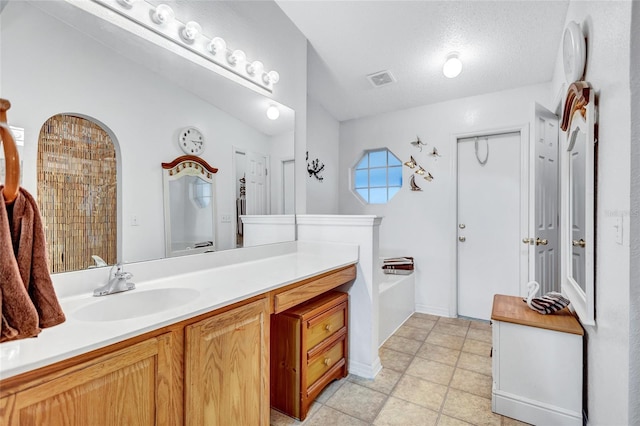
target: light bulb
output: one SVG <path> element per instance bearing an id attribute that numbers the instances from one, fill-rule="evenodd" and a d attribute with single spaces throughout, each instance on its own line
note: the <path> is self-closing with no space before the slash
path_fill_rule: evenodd
<path id="1" fill-rule="evenodd" d="M 155 23 L 159 25 L 163 25 L 174 18 L 174 13 L 172 9 L 167 5 L 161 3 L 155 10 L 152 15 L 152 19 Z"/>
<path id="2" fill-rule="evenodd" d="M 271 71 L 263 74 L 262 77 L 263 82 L 268 85 L 269 84 L 276 84 L 279 80 L 279 73 L 275 71 Z"/>
<path id="3" fill-rule="evenodd" d="M 268 107 L 266 112 L 267 116 L 270 120 L 274 120 L 278 119 L 280 115 L 280 111 L 279 110 L 275 105 L 272 105 Z"/>
<path id="4" fill-rule="evenodd" d="M 240 62 L 244 62 L 246 59 L 246 54 L 241 50 L 236 50 L 228 56 L 228 61 L 230 65 L 234 66 Z"/>
<path id="5" fill-rule="evenodd" d="M 268 74 L 271 82 L 274 84 L 278 83 L 280 77 L 278 72 L 271 70 Z"/>
<path id="6" fill-rule="evenodd" d="M 259 61 L 255 61 L 250 64 L 247 64 L 247 73 L 252 76 L 262 74 L 264 67 L 263 63 Z"/>
<path id="7" fill-rule="evenodd" d="M 444 64 L 443 69 L 443 74 L 448 78 L 452 78 L 456 77 L 461 73 L 462 69 L 462 63 L 459 58 L 457 53 L 452 53 L 448 55 L 447 59 Z"/>
<path id="8" fill-rule="evenodd" d="M 224 53 L 226 50 L 226 43 L 223 38 L 218 37 L 214 37 L 211 41 L 208 47 L 210 52 L 214 55 L 218 55 L 220 53 Z"/>
<path id="9" fill-rule="evenodd" d="M 180 33 L 183 39 L 188 42 L 193 42 L 197 36 L 202 30 L 201 25 L 194 21 L 188 21 L 185 25 Z"/>

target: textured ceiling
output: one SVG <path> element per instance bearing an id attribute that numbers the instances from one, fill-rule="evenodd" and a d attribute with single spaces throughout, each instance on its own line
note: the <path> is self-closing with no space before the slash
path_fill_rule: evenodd
<path id="1" fill-rule="evenodd" d="M 568 1 L 515 0 L 511 1 L 292 1 L 278 0 L 278 4 L 310 42 L 308 65 L 308 92 L 340 121 L 473 95 L 551 81 L 564 25 Z M 464 64 L 462 74 L 453 80 L 443 77 L 442 64 L 450 51 L 458 51 Z M 397 83 L 379 88 L 372 87 L 365 75 L 388 69 L 397 78 Z"/>

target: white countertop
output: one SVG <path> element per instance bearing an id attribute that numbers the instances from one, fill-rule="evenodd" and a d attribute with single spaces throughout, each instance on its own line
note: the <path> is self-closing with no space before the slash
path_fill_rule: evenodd
<path id="1" fill-rule="evenodd" d="M 135 290 L 107 296 L 93 297 L 92 290 L 98 285 L 86 284 L 79 290 L 75 284 L 75 292 L 60 291 L 54 275 L 54 284 L 67 320 L 60 325 L 42 330 L 38 337 L 0 343 L 0 379 L 4 379 L 115 343 L 231 304 L 322 273 L 356 263 L 358 259 L 358 245 L 342 244 L 297 242 L 258 249 L 254 249 L 250 261 L 244 261 L 242 257 L 221 253 L 216 260 L 213 256 L 197 258 L 210 260 L 208 264 L 222 263 L 219 258 L 229 259 L 236 257 L 233 263 L 209 267 L 200 265 L 197 270 L 172 274 L 162 278 L 155 278 L 139 281 L 136 277 L 153 277 L 154 273 L 147 269 L 161 270 L 168 265 L 173 270 L 185 269 L 179 262 L 195 263 L 193 259 L 170 259 L 126 265 L 124 270 L 134 270 Z M 83 321 L 75 318 L 74 313 L 86 306 L 109 298 L 124 297 L 128 294 L 156 289 L 177 287 L 195 289 L 201 294 L 185 304 L 156 313 L 129 319 L 110 321 Z M 83 274 L 74 274 L 74 280 L 82 279 Z M 96 271 L 85 274 L 95 279 Z M 235 252 L 243 254 L 239 249 Z"/>

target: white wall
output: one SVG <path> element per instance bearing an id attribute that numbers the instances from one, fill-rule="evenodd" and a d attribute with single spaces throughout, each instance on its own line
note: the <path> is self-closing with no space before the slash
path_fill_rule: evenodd
<path id="1" fill-rule="evenodd" d="M 630 425 L 628 415 L 629 391 L 629 332 L 630 250 L 629 246 L 630 192 L 630 99 L 629 80 L 631 17 L 631 2 L 595 2 L 573 1 L 569 5 L 566 21 L 575 21 L 580 24 L 587 39 L 587 61 L 585 79 L 596 90 L 599 128 L 598 151 L 596 226 L 597 231 L 595 288 L 596 294 L 596 327 L 585 327 L 587 335 L 587 374 L 585 378 L 588 395 L 588 419 L 591 424 L 614 425 Z M 618 217 L 622 217 L 624 232 L 623 244 L 617 244 L 615 224 Z M 558 88 L 565 79 L 558 62 L 554 79 L 554 87 Z"/>
<path id="2" fill-rule="evenodd" d="M 640 424 L 640 374 L 640 321 L 640 3 L 635 2 L 632 7 L 630 75 L 631 81 L 631 171 L 630 175 L 631 193 L 630 225 L 631 229 L 631 259 L 629 295 L 630 307 L 629 320 L 630 328 L 629 357 L 630 364 L 629 371 L 629 424 Z"/>
<path id="3" fill-rule="evenodd" d="M 380 251 L 382 256 L 397 255 L 415 256 L 416 265 L 416 306 L 418 310 L 446 316 L 450 315 L 452 285 L 456 285 L 454 271 L 456 259 L 451 256 L 455 249 L 457 235 L 451 219 L 457 214 L 452 209 L 452 202 L 456 196 L 455 176 L 452 171 L 456 160 L 453 154 L 456 134 L 485 131 L 524 125 L 530 121 L 535 101 L 541 102 L 550 99 L 549 84 L 543 84 L 429 105 L 340 123 L 340 214 L 373 214 L 385 217 L 380 229 Z M 387 147 L 404 162 L 411 155 L 435 176 L 431 183 L 419 178 L 415 181 L 424 191 L 415 193 L 409 189 L 410 169 L 403 167 L 403 188 L 387 205 L 364 205 L 349 189 L 349 168 L 353 166 L 364 150 Z M 430 145 L 420 152 L 410 144 L 417 136 Z M 442 156 L 435 160 L 426 153 L 435 146 Z"/>
<path id="4" fill-rule="evenodd" d="M 122 259 L 128 261 L 164 257 L 164 244 L 161 164 L 183 154 L 176 145 L 178 129 L 193 124 L 206 134 L 208 144 L 202 157 L 219 170 L 217 177 L 218 214 L 233 214 L 232 146 L 269 146 L 269 138 L 190 93 L 108 49 L 24 2 L 12 2 L 2 11 L 2 96 L 11 99 L 13 106 L 9 113 L 11 124 L 25 128 L 25 165 L 30 158 L 35 159 L 37 139 L 40 127 L 49 116 L 62 112 L 83 114 L 95 118 L 106 125 L 116 135 L 122 165 L 121 198 L 123 224 Z M 283 76 L 274 95 L 282 102 L 302 109 L 296 128 L 297 143 L 304 143 L 305 132 L 298 129 L 306 114 L 306 41 L 275 4 L 261 4 L 250 10 L 252 14 L 262 11 L 270 20 L 268 37 L 258 31 L 252 35 L 266 50 L 259 57 L 271 59 Z M 218 223 L 217 248 L 222 249 L 235 247 L 230 223 Z M 34 165 L 23 168 L 25 187 L 36 193 L 36 171 Z M 131 226 L 131 218 L 136 215 L 140 226 Z M 289 48 L 289 57 L 281 52 L 282 47 Z M 250 27 L 255 31 L 261 29 L 259 25 Z"/>
<path id="5" fill-rule="evenodd" d="M 271 147 L 270 152 L 270 171 L 271 199 L 271 214 L 284 214 L 283 197 L 283 160 L 294 160 L 294 153 L 291 146 L 291 142 L 294 137 L 293 131 L 271 137 L 270 140 Z"/>
<path id="6" fill-rule="evenodd" d="M 323 178 L 322 182 L 305 172 L 305 177 L 307 197 L 307 204 L 306 213 L 311 214 L 337 214 L 338 210 L 339 176 L 339 157 L 340 129 L 339 122 L 334 118 L 315 99 L 308 97 L 307 117 L 307 149 L 309 153 L 309 163 L 318 158 L 326 167 L 320 174 Z M 305 170 L 307 162 L 305 162 Z"/>

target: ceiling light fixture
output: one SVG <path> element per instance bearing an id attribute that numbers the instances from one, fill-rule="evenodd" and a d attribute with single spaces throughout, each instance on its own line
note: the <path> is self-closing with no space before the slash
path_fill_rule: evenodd
<path id="1" fill-rule="evenodd" d="M 219 37 L 208 38 L 203 32 L 202 26 L 193 20 L 185 23 L 175 18 L 175 14 L 171 7 L 165 4 L 155 6 L 143 0 L 93 0 L 98 4 L 139 25 L 214 64 L 271 93 L 275 84 L 279 82 L 279 74 L 274 70 L 266 71 L 262 62 L 256 60 L 250 61 L 242 50 L 233 50 L 228 48 L 225 40 Z"/>
<path id="2" fill-rule="evenodd" d="M 462 69 L 462 63 L 457 52 L 453 52 L 448 55 L 443 67 L 443 74 L 448 78 L 455 78 L 461 73 Z"/>
<path id="3" fill-rule="evenodd" d="M 268 107 L 266 112 L 267 116 L 270 120 L 276 120 L 278 119 L 280 115 L 280 111 L 279 110 L 275 105 L 272 105 Z"/>

